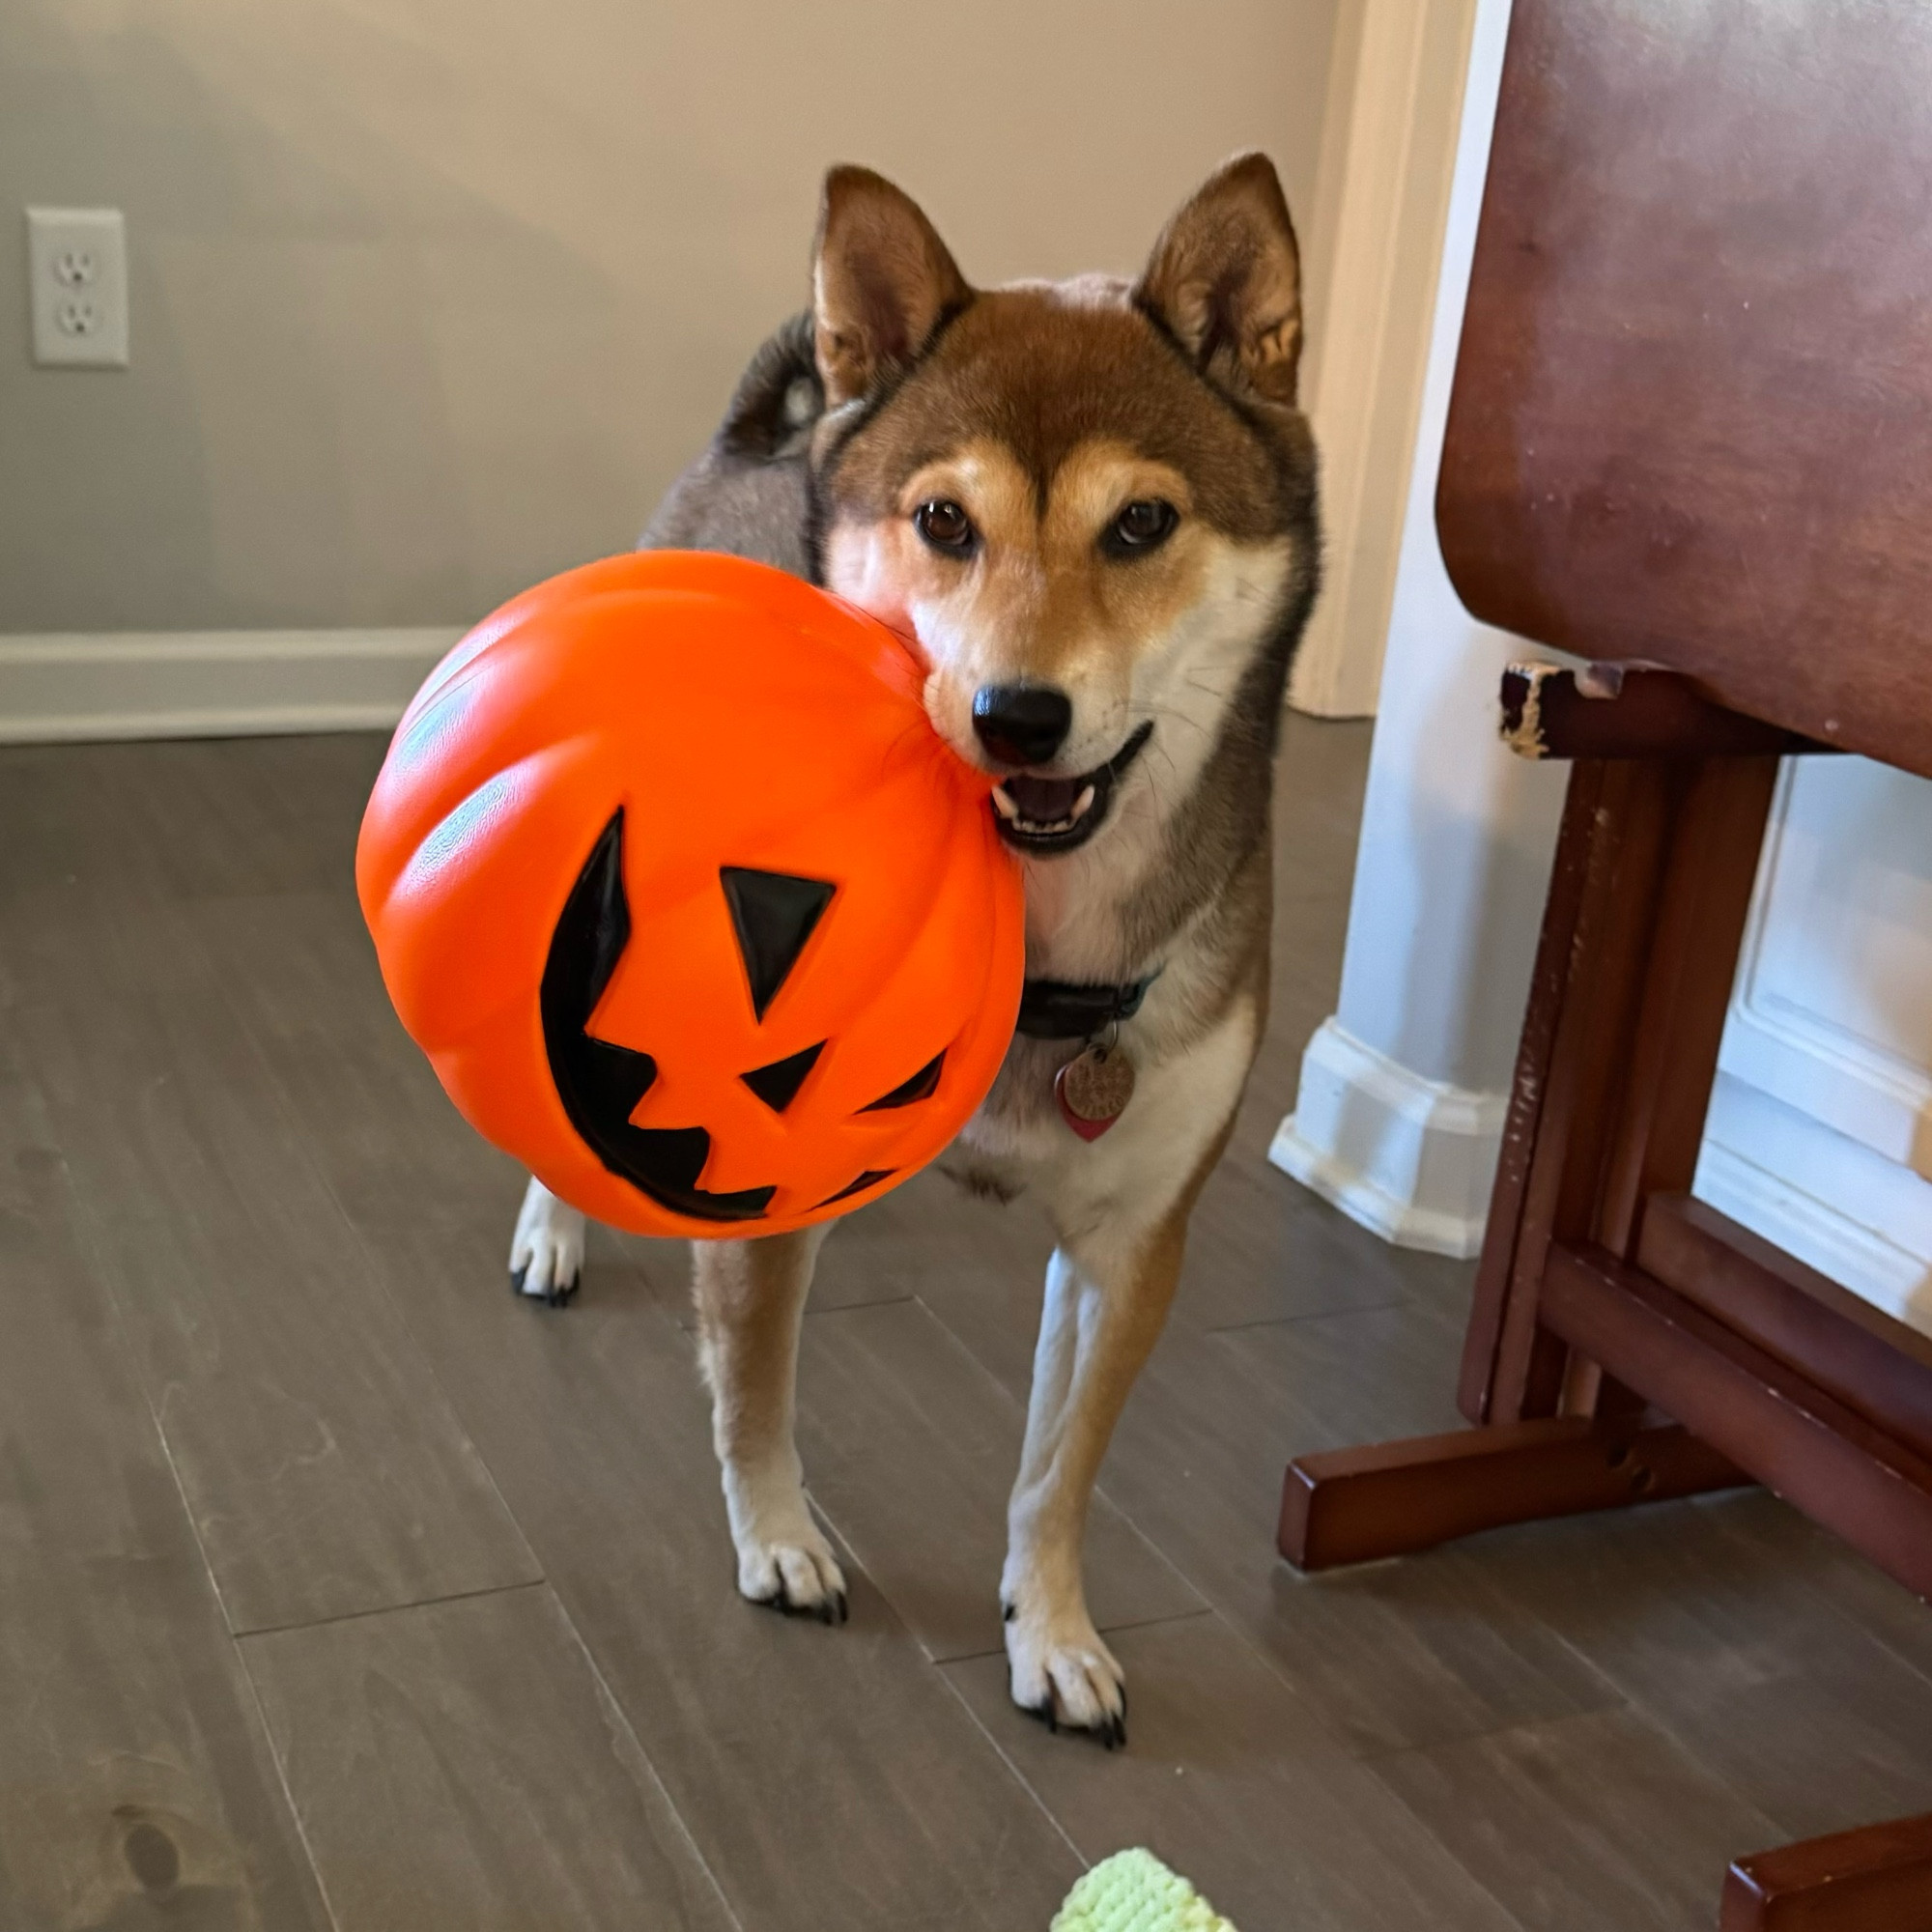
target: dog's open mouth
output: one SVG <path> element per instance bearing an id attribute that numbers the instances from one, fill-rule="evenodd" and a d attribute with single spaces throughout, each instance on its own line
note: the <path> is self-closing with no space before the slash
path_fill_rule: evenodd
<path id="1" fill-rule="evenodd" d="M 1086 842 L 1105 820 L 1114 785 L 1149 741 L 1153 727 L 1151 720 L 1141 724 L 1110 761 L 1087 773 L 1065 779 L 1017 774 L 1003 781 L 990 796 L 1000 836 L 1010 845 L 1033 854 L 1066 852 Z"/>

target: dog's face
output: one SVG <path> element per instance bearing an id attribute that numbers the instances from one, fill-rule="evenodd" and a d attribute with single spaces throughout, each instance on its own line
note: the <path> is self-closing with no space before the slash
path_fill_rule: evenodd
<path id="1" fill-rule="evenodd" d="M 1271 166 L 1255 156 L 1224 168 L 1171 224 L 1138 286 L 1105 278 L 973 293 L 916 207 L 876 176 L 840 169 L 830 178 L 815 271 L 816 348 L 829 407 L 813 446 L 820 561 L 827 586 L 895 626 L 923 655 L 931 721 L 958 753 L 1003 776 L 993 801 L 1009 842 L 1040 856 L 1072 850 L 1098 834 L 1126 785 L 1183 795 L 1258 656 L 1279 645 L 1286 611 L 1313 571 L 1313 453 L 1293 402 L 1300 329 L 1294 242 Z"/>

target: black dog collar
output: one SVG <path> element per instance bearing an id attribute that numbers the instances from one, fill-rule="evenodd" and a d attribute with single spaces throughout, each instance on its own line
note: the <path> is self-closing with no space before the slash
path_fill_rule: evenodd
<path id="1" fill-rule="evenodd" d="M 1026 1037 L 1044 1039 L 1089 1039 L 1102 1033 L 1110 1026 L 1133 1017 L 1140 1008 L 1145 995 L 1157 973 L 1137 981 L 1120 985 L 1101 985 L 1040 980 L 1025 980 L 1015 1032 Z"/>

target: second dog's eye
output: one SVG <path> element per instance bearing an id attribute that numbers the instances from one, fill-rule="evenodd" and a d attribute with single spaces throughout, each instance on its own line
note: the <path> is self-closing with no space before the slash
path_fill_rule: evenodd
<path id="1" fill-rule="evenodd" d="M 972 551 L 977 541 L 977 531 L 969 516 L 957 502 L 950 499 L 932 499 L 919 506 L 914 515 L 915 526 L 927 544 L 940 551 L 956 555 L 964 555 Z"/>
<path id="2" fill-rule="evenodd" d="M 1120 555 L 1145 553 L 1156 547 L 1169 536 L 1179 522 L 1179 513 L 1171 503 L 1161 499 L 1138 499 L 1125 506 L 1103 534 L 1102 546 L 1111 554 Z"/>

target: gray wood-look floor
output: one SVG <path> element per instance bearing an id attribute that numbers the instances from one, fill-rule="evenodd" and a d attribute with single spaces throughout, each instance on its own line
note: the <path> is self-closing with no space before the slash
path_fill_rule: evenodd
<path id="1" fill-rule="evenodd" d="M 1249 1932 L 1637 1932 L 1707 1925 L 1731 1855 L 1932 1804 L 1932 1612 L 1761 1493 L 1504 1533 L 1408 1562 L 1305 1581 L 1273 1557 L 1283 1463 L 1294 1451 L 1447 1427 L 1469 1269 L 1383 1247 L 1264 1165 L 1306 1037 L 1334 1004 L 1367 729 L 1292 721 L 1284 753 L 1275 1019 L 1232 1153 L 1203 1201 L 1176 1318 L 1122 1422 L 1089 1539 L 1094 1607 L 1133 1676 L 1133 1741 L 1123 1755 L 1044 1733 L 1007 1704 L 995 1591 L 1047 1237 L 1034 1210 L 974 1206 L 925 1178 L 849 1222 L 826 1251 L 803 1353 L 801 1435 L 814 1499 L 848 1555 L 854 1619 L 841 1631 L 764 1615 L 737 1601 L 674 1247 L 598 1234 L 581 1300 L 562 1316 L 514 1301 L 503 1276 L 519 1175 L 463 1127 L 387 1009 L 352 895 L 354 832 L 383 747 L 371 736 L 0 752 L 0 1927 L 378 1932 L 1039 1928 L 1086 1861 L 1146 1842 Z"/>

